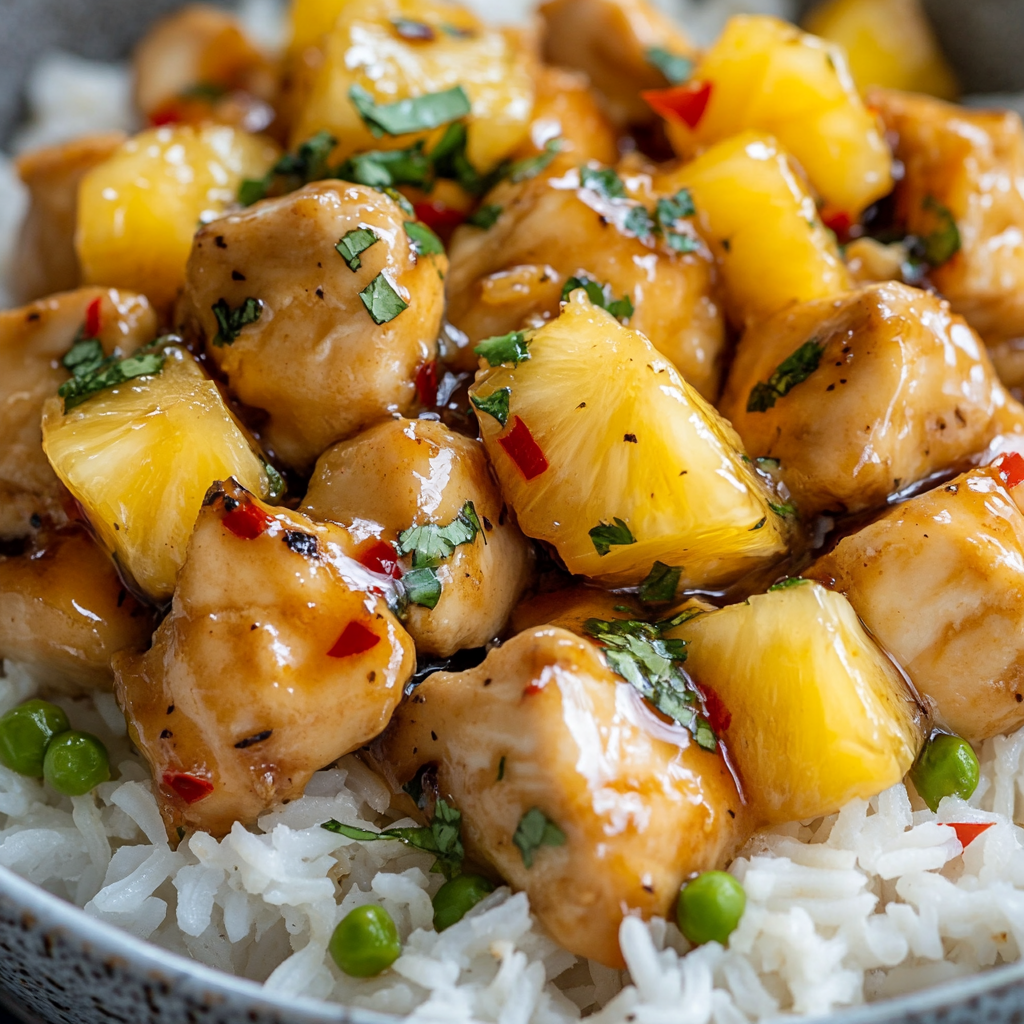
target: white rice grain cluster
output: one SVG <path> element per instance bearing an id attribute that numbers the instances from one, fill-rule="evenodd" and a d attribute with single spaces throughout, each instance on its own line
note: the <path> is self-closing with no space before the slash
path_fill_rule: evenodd
<path id="1" fill-rule="evenodd" d="M 1018 958 L 1024 945 L 1024 831 L 1014 824 L 1015 807 L 1024 781 L 1024 731 L 983 744 L 981 784 L 969 802 L 947 797 L 936 814 L 913 804 L 903 784 L 824 819 L 759 833 L 730 868 L 748 893 L 748 908 L 727 949 L 713 943 L 692 951 L 672 923 L 626 918 L 619 937 L 629 970 L 621 973 L 571 956 L 546 937 L 530 913 L 527 896 L 499 889 L 443 934 L 433 931 L 430 897 L 441 884 L 430 857 L 395 843 L 358 843 L 318 827 L 329 818 L 372 829 L 392 822 L 388 790 L 353 756 L 316 775 L 301 798 L 262 818 L 256 831 L 236 826 L 221 842 L 200 832 L 170 850 L 143 762 L 131 751 L 114 697 L 104 694 L 89 700 L 60 700 L 75 727 L 94 731 L 108 744 L 117 777 L 88 796 L 70 799 L 0 767 L 0 863 L 99 918 L 174 952 L 257 982 L 281 996 L 311 996 L 430 1021 L 559 1024 L 587 1016 L 593 1024 L 739 1024 L 787 1013 L 811 1015 L 920 988 Z M 404 951 L 391 969 L 375 979 L 350 979 L 335 968 L 326 950 L 330 934 L 348 910 L 370 902 L 385 907 L 397 923 Z M 10 665 L 0 684 L 0 714 L 34 693 L 29 676 Z M 965 851 L 948 822 L 993 823 Z"/>

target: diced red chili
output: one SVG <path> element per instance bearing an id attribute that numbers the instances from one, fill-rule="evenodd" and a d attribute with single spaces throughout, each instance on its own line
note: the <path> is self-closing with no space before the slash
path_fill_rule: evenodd
<path id="1" fill-rule="evenodd" d="M 183 113 L 176 101 L 172 100 L 167 103 L 156 110 L 150 115 L 149 120 L 151 127 L 157 127 L 178 123 L 183 120 Z"/>
<path id="2" fill-rule="evenodd" d="M 1012 452 L 1002 457 L 998 469 L 1007 488 L 1015 487 L 1024 481 L 1024 458 L 1018 453 Z"/>
<path id="3" fill-rule="evenodd" d="M 831 230 L 841 239 L 845 238 L 848 234 L 852 226 L 853 222 L 851 217 L 846 211 L 826 210 L 822 211 L 821 218 L 824 225 Z"/>
<path id="4" fill-rule="evenodd" d="M 530 683 L 523 689 L 523 697 L 531 696 L 541 692 L 545 688 L 546 682 L 537 681 L 535 680 Z"/>
<path id="5" fill-rule="evenodd" d="M 681 121 L 692 129 L 696 128 L 703 116 L 708 105 L 713 88 L 713 83 L 706 81 L 693 80 L 666 89 L 642 91 L 641 96 L 656 113 L 669 120 Z"/>
<path id="6" fill-rule="evenodd" d="M 443 238 L 466 220 L 466 214 L 459 210 L 440 203 L 431 202 L 414 203 L 414 211 L 417 218 L 437 233 Z"/>
<path id="7" fill-rule="evenodd" d="M 715 733 L 720 735 L 731 726 L 731 713 L 717 692 L 703 684 L 697 683 L 696 685 L 702 697 L 708 721 Z"/>
<path id="8" fill-rule="evenodd" d="M 402 569 L 399 563 L 397 553 L 392 545 L 384 541 L 378 541 L 358 556 L 358 561 L 373 572 L 399 579 L 402 577 Z"/>
<path id="9" fill-rule="evenodd" d="M 239 538 L 249 540 L 254 539 L 266 531 L 273 521 L 273 517 L 266 513 L 255 504 L 240 505 L 224 516 L 223 523 L 226 528 Z"/>
<path id="10" fill-rule="evenodd" d="M 334 658 L 342 658 L 363 653 L 375 647 L 380 641 L 380 636 L 359 621 L 352 621 L 344 629 L 332 648 L 328 652 L 328 656 Z"/>
<path id="11" fill-rule="evenodd" d="M 512 429 L 507 435 L 498 439 L 499 444 L 520 470 L 527 481 L 532 480 L 546 471 L 549 467 L 548 461 L 526 425 L 517 414 L 513 419 Z"/>
<path id="12" fill-rule="evenodd" d="M 172 790 L 187 804 L 191 805 L 210 795 L 214 791 L 214 786 L 209 780 L 203 779 L 187 773 L 165 773 L 162 780 L 165 786 Z"/>
<path id="13" fill-rule="evenodd" d="M 984 822 L 982 823 L 945 823 L 954 829 L 962 847 L 966 848 L 969 844 L 981 834 L 992 826 L 994 822 Z"/>
<path id="14" fill-rule="evenodd" d="M 437 400 L 438 380 L 438 362 L 434 360 L 423 364 L 416 373 L 415 384 L 417 394 L 421 403 L 425 406 L 434 406 Z"/>
<path id="15" fill-rule="evenodd" d="M 88 305 L 85 316 L 84 333 L 87 338 L 98 338 L 101 326 L 101 298 L 96 298 Z"/>

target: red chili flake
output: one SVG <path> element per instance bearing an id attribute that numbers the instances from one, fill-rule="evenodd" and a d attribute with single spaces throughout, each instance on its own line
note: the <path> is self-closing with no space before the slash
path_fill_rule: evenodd
<path id="1" fill-rule="evenodd" d="M 152 127 L 159 127 L 171 124 L 180 123 L 183 119 L 183 113 L 176 101 L 172 100 L 159 108 L 152 113 L 149 118 L 149 122 Z"/>
<path id="2" fill-rule="evenodd" d="M 544 689 L 546 684 L 542 682 L 533 681 L 526 686 L 523 692 L 524 697 L 533 695 L 540 692 Z"/>
<path id="3" fill-rule="evenodd" d="M 838 237 L 843 238 L 847 236 L 853 224 L 853 221 L 850 215 L 844 211 L 826 210 L 821 212 L 821 219 L 824 225 L 835 233 Z"/>
<path id="4" fill-rule="evenodd" d="M 957 837 L 963 848 L 966 848 L 970 843 L 994 824 L 994 822 L 985 822 L 983 823 L 946 823 L 955 830 Z"/>
<path id="5" fill-rule="evenodd" d="M 694 80 L 665 89 L 641 91 L 641 96 L 656 113 L 669 120 L 681 121 L 692 129 L 696 128 L 703 116 L 709 102 L 713 87 L 712 82 Z"/>
<path id="6" fill-rule="evenodd" d="M 384 541 L 378 541 L 358 556 L 358 561 L 373 572 L 399 579 L 403 576 L 396 551 L 392 545 Z"/>
<path id="7" fill-rule="evenodd" d="M 172 790 L 187 804 L 191 805 L 210 795 L 214 789 L 214 785 L 208 780 L 184 773 L 165 773 L 162 778 L 163 784 Z"/>
<path id="8" fill-rule="evenodd" d="M 1024 458 L 1018 453 L 1012 452 L 1002 457 L 998 467 L 1000 474 L 1007 488 L 1014 488 L 1024 480 Z"/>
<path id="9" fill-rule="evenodd" d="M 704 704 L 707 719 L 714 732 L 719 735 L 730 728 L 732 715 L 721 698 L 716 691 L 700 683 L 696 683 Z"/>
<path id="10" fill-rule="evenodd" d="M 549 467 L 548 461 L 526 425 L 519 416 L 515 414 L 511 431 L 505 436 L 498 439 L 499 444 L 520 470 L 527 481 L 532 480 L 546 471 Z"/>
<path id="11" fill-rule="evenodd" d="M 352 621 L 344 629 L 332 648 L 328 652 L 328 657 L 341 658 L 363 653 L 375 647 L 380 641 L 380 636 L 358 621 Z"/>
<path id="12" fill-rule="evenodd" d="M 224 516 L 223 523 L 228 530 L 241 539 L 251 540 L 261 535 L 270 525 L 274 521 L 272 517 L 266 513 L 255 504 L 240 505 Z"/>
<path id="13" fill-rule="evenodd" d="M 417 218 L 441 236 L 443 240 L 447 240 L 446 236 L 466 220 L 466 214 L 460 210 L 435 202 L 414 203 L 414 211 Z"/>
<path id="14" fill-rule="evenodd" d="M 415 380 L 415 386 L 420 402 L 425 406 L 434 406 L 437 400 L 438 380 L 438 362 L 435 360 L 425 363 L 418 369 Z"/>
<path id="15" fill-rule="evenodd" d="M 101 325 L 101 298 L 96 298 L 91 302 L 87 308 L 85 318 L 84 331 L 86 338 L 98 338 Z"/>

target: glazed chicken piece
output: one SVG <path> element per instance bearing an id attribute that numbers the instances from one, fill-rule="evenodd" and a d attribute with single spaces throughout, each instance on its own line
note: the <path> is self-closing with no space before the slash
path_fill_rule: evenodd
<path id="1" fill-rule="evenodd" d="M 538 10 L 544 24 L 543 57 L 550 63 L 585 72 L 606 103 L 609 113 L 617 124 L 644 123 L 653 120 L 652 112 L 640 95 L 641 90 L 662 88 L 670 84 L 656 58 L 652 59 L 652 50 L 659 50 L 670 60 L 696 58 L 696 48 L 674 22 L 666 17 L 646 0 L 548 0 Z"/>
<path id="2" fill-rule="evenodd" d="M 74 241 L 78 207 L 78 186 L 85 174 L 112 154 L 126 140 L 123 132 L 108 132 L 100 134 L 84 136 L 71 141 L 29 152 L 18 158 L 16 168 L 30 195 L 30 206 L 22 224 L 17 247 L 18 257 L 12 267 L 12 287 L 18 300 L 25 302 L 79 287 L 82 276 Z"/>
<path id="3" fill-rule="evenodd" d="M 465 673 L 433 673 L 402 703 L 375 751 L 395 789 L 411 780 L 423 766 L 436 767 L 437 794 L 462 812 L 462 837 L 468 854 L 490 865 L 515 888 L 528 892 L 531 908 L 554 939 L 574 953 L 617 968 L 624 965 L 618 944 L 618 927 L 626 912 L 648 917 L 669 915 L 681 883 L 693 873 L 722 866 L 748 833 L 746 811 L 721 753 L 698 748 L 688 731 L 656 714 L 632 687 L 608 668 L 598 646 L 554 626 L 525 631 L 491 653 L 479 667 Z"/>
<path id="4" fill-rule="evenodd" d="M 821 511 L 851 512 L 883 505 L 888 496 L 939 471 L 961 468 L 997 434 L 1024 430 L 1024 411 L 1000 383 L 977 335 L 936 296 L 897 283 L 870 285 L 836 299 L 823 299 L 797 306 L 751 328 L 741 340 L 721 405 L 722 413 L 731 420 L 751 456 L 777 460 L 798 511 L 806 517 Z"/>
<path id="5" fill-rule="evenodd" d="M 668 230 L 644 229 L 639 222 L 655 225 L 656 195 L 646 174 L 630 174 L 621 179 L 610 169 L 588 168 L 582 181 L 577 165 L 560 177 L 537 177 L 522 183 L 500 185 L 485 200 L 502 211 L 489 230 L 466 226 L 457 231 L 450 251 L 451 269 L 448 281 L 448 319 L 468 337 L 468 344 L 452 357 L 453 364 L 464 370 L 475 368 L 478 359 L 471 349 L 479 340 L 556 318 L 566 283 L 572 278 L 591 280 L 604 290 L 608 303 L 628 299 L 628 326 L 645 334 L 703 396 L 712 401 L 718 394 L 725 330 L 713 257 L 688 218 L 675 219 Z"/>
<path id="6" fill-rule="evenodd" d="M 585 635 L 583 625 L 589 619 L 610 620 L 614 619 L 639 620 L 645 617 L 642 603 L 632 594 L 611 592 L 584 585 L 575 584 L 552 591 L 535 594 L 522 601 L 513 611 L 511 619 L 511 630 L 517 633 L 543 625 L 557 626 L 581 636 Z"/>
<path id="7" fill-rule="evenodd" d="M 40 421 L 44 403 L 70 375 L 60 362 L 72 346 L 79 331 L 99 339 L 107 356 L 117 348 L 126 355 L 155 337 L 156 317 L 144 296 L 98 288 L 85 288 L 51 297 L 17 309 L 0 312 L 0 540 L 27 536 L 33 529 L 33 517 L 44 517 L 57 527 L 66 521 L 65 502 L 67 495 L 43 453 Z"/>
<path id="8" fill-rule="evenodd" d="M 379 595 L 389 585 L 348 556 L 355 546 L 345 529 L 260 503 L 242 488 L 230 482 L 212 487 L 196 525 L 170 613 L 157 630 L 152 648 L 144 654 L 125 653 L 114 657 L 117 697 L 128 718 L 131 736 L 152 767 L 162 813 L 171 838 L 179 826 L 224 835 L 236 820 L 247 825 L 276 803 L 299 796 L 314 772 L 369 741 L 385 727 L 415 664 L 413 643 Z"/>
<path id="9" fill-rule="evenodd" d="M 993 467 L 974 469 L 945 484 L 894 507 L 869 526 L 844 539 L 805 573 L 844 593 L 873 634 L 907 672 L 921 695 L 933 705 L 938 720 L 971 741 L 1011 732 L 1024 722 L 1024 517 L 1007 490 L 1005 476 Z"/>
<path id="10" fill-rule="evenodd" d="M 188 266 L 183 312 L 188 331 L 205 343 L 208 358 L 227 378 L 231 391 L 243 402 L 268 413 L 261 434 L 270 448 L 289 465 L 307 470 L 330 444 L 413 404 L 417 368 L 433 357 L 443 308 L 443 279 L 448 264 L 442 252 L 425 252 L 405 227 L 411 220 L 391 198 L 366 187 L 326 180 L 217 220 L 197 232 Z"/>
<path id="11" fill-rule="evenodd" d="M 878 110 L 895 143 L 895 154 L 906 170 L 896 189 L 895 220 L 906 232 L 922 240 L 933 284 L 993 348 L 993 357 L 1006 382 L 1014 387 L 1024 383 L 1024 358 L 1015 340 L 1024 337 L 1024 128 L 1018 115 L 1009 111 L 970 110 L 929 97 L 879 89 L 869 93 L 869 102 Z"/>
<path id="12" fill-rule="evenodd" d="M 532 547 L 512 520 L 490 471 L 481 442 L 453 433 L 440 422 L 425 420 L 390 420 L 331 448 L 318 460 L 301 511 L 315 519 L 332 521 L 348 526 L 353 535 L 366 541 L 358 556 L 368 567 L 413 581 L 405 623 L 420 653 L 446 657 L 460 649 L 480 646 L 502 634 L 510 613 L 529 578 L 533 562 Z"/>

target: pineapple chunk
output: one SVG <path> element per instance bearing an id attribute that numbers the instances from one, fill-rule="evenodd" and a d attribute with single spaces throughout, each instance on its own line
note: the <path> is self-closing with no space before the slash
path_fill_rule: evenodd
<path id="1" fill-rule="evenodd" d="M 835 239 L 820 222 L 814 199 L 783 148 L 770 136 L 748 132 L 714 146 L 693 161 L 655 180 L 657 190 L 669 193 L 683 186 L 690 190 L 697 212 L 698 222 L 715 255 L 725 281 L 728 313 L 737 326 L 765 317 L 793 303 L 839 294 L 851 286 L 850 277 L 838 254 Z"/>
<path id="2" fill-rule="evenodd" d="M 349 557 L 354 543 L 342 527 L 315 523 L 298 513 L 263 505 L 231 480 L 211 490 L 196 522 L 170 613 L 157 630 L 152 648 L 143 654 L 123 653 L 115 657 L 116 694 L 128 720 L 130 735 L 153 769 L 157 799 L 173 843 L 177 827 L 200 829 L 221 837 L 238 821 L 247 826 L 278 803 L 300 796 L 313 773 L 369 741 L 385 727 L 416 664 L 413 644 L 379 595 L 386 583 Z"/>
<path id="3" fill-rule="evenodd" d="M 853 80 L 862 92 L 873 85 L 929 94 L 948 99 L 954 97 L 958 91 L 954 72 L 946 60 L 919 0 L 828 0 L 813 9 L 804 24 L 808 31 L 843 48 Z"/>
<path id="4" fill-rule="evenodd" d="M 731 19 L 715 45 L 703 57 L 685 87 L 683 113 L 668 120 L 668 135 L 680 155 L 687 156 L 747 129 L 771 133 L 794 155 L 831 211 L 855 220 L 864 209 L 892 189 L 891 154 L 874 115 L 867 110 L 856 91 L 841 49 L 775 18 L 764 16 L 737 16 Z M 671 94 L 662 94 L 655 109 L 671 99 Z"/>
<path id="5" fill-rule="evenodd" d="M 466 153 L 472 166 L 482 173 L 492 169 L 525 139 L 533 105 L 532 58 L 513 33 L 488 28 L 467 9 L 437 0 L 348 0 L 322 44 L 322 60 L 310 76 L 291 137 L 293 147 L 325 129 L 339 140 L 335 155 L 340 159 L 362 150 L 407 147 L 419 139 L 438 138 L 445 128 L 432 126 L 399 134 L 372 135 L 350 93 L 361 88 L 375 104 L 391 104 L 461 87 L 469 101 Z M 458 112 L 449 121 L 463 118 Z"/>
<path id="6" fill-rule="evenodd" d="M 230 414 L 214 382 L 206 378 L 192 357 L 181 347 L 171 344 L 151 350 L 164 355 L 163 369 L 98 392 L 66 412 L 61 397 L 50 397 L 42 412 L 43 447 L 54 471 L 83 507 L 99 542 L 114 556 L 122 572 L 150 599 L 160 603 L 170 598 L 203 497 L 212 482 L 232 477 L 264 497 L 270 491 L 264 464 Z"/>
<path id="7" fill-rule="evenodd" d="M 76 243 L 84 282 L 128 288 L 144 293 L 157 308 L 167 310 L 184 283 L 185 267 L 197 225 L 218 218 L 235 200 L 241 180 L 262 177 L 275 161 L 279 151 L 271 141 L 224 126 L 164 127 L 142 132 L 119 147 L 111 157 L 91 170 L 80 183 Z"/>
<path id="8" fill-rule="evenodd" d="M 528 358 L 481 371 L 470 393 L 478 414 L 483 439 L 505 496 L 527 535 L 553 545 L 569 570 L 613 587 L 640 585 L 658 561 L 680 569 L 679 582 L 690 587 L 720 586 L 785 552 L 784 523 L 769 505 L 770 495 L 744 460 L 741 445 L 732 429 L 640 334 L 626 328 L 577 289 L 556 319 L 528 336 Z"/>
<path id="9" fill-rule="evenodd" d="M 811 582 L 795 582 L 711 613 L 700 614 L 665 635 L 687 641 L 686 669 L 699 686 L 715 695 L 708 700 L 711 720 L 727 749 L 758 823 L 775 824 L 833 813 L 853 798 L 868 798 L 899 782 L 914 760 L 924 738 L 925 713 L 896 668 L 868 636 L 847 599 Z"/>

